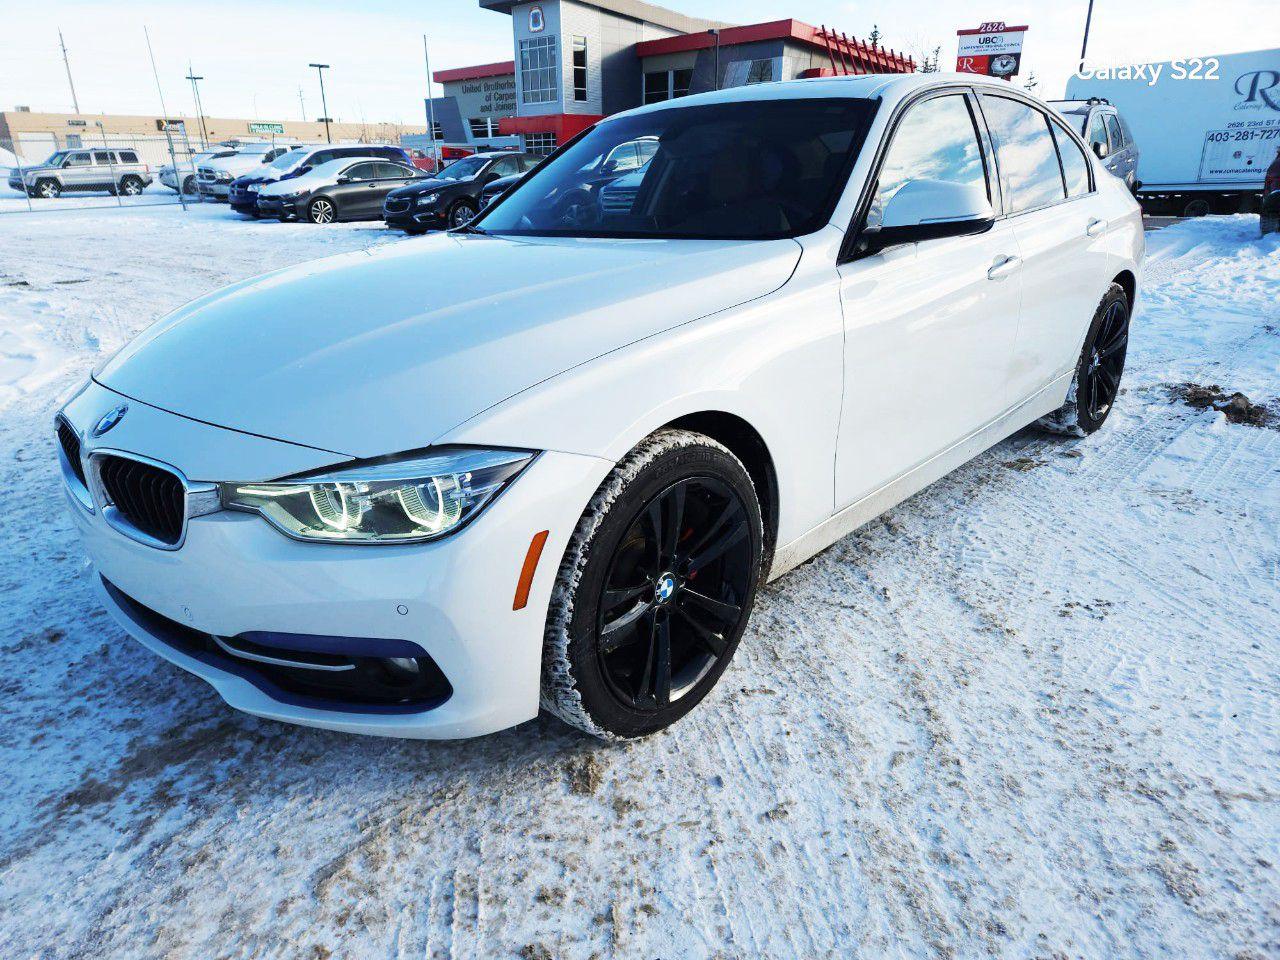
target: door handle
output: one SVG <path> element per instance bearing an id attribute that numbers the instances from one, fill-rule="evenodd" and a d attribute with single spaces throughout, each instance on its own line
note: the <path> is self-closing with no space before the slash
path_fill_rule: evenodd
<path id="1" fill-rule="evenodd" d="M 988 279 L 997 281 L 1005 279 L 1016 271 L 1020 266 L 1022 262 L 1021 257 L 1010 255 L 1004 257 L 997 263 L 990 268 L 987 273 Z"/>
<path id="2" fill-rule="evenodd" d="M 1094 218 L 1089 223 L 1086 229 L 1086 235 L 1089 237 L 1096 237 L 1105 231 L 1108 225 L 1108 221 L 1102 219 Z"/>

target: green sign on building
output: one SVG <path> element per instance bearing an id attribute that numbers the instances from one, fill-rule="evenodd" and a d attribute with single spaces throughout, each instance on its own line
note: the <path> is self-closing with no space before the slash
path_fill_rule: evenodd
<path id="1" fill-rule="evenodd" d="M 270 122 L 252 122 L 248 124 L 249 132 L 253 133 L 268 134 L 284 134 L 285 131 L 282 123 Z"/>

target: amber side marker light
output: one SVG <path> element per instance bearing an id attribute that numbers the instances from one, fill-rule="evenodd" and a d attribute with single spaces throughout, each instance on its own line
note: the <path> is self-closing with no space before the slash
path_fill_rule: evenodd
<path id="1" fill-rule="evenodd" d="M 545 530 L 534 535 L 527 551 L 514 596 L 513 610 L 521 610 L 527 605 L 532 583 L 544 546 L 549 535 L 549 531 Z"/>

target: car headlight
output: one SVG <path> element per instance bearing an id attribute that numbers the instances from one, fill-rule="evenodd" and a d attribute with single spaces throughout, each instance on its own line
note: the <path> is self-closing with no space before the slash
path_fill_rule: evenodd
<path id="1" fill-rule="evenodd" d="M 260 184 L 250 184 L 246 186 L 247 192 L 252 193 L 257 193 L 260 188 Z"/>
<path id="2" fill-rule="evenodd" d="M 477 515 L 532 461 L 536 453 L 521 450 L 456 447 L 441 447 L 402 459 L 372 461 L 354 467 L 305 475 L 272 483 L 219 483 L 221 501 L 227 508 L 256 512 L 288 536 L 310 541 L 354 543 L 401 543 L 433 540 L 455 532 Z"/>
<path id="3" fill-rule="evenodd" d="M 427 207 L 434 206 L 439 200 L 439 195 L 435 193 L 424 195 L 419 197 L 416 202 L 416 206 L 421 207 Z"/>
<path id="4" fill-rule="evenodd" d="M 306 190 L 299 190 L 287 193 L 277 194 L 276 193 L 275 198 L 284 202 L 289 202 L 296 201 L 304 196 L 309 192 Z"/>
<path id="5" fill-rule="evenodd" d="M 216 174 L 216 178 L 218 182 L 225 182 L 229 183 L 233 178 L 229 172 L 222 171 Z"/>

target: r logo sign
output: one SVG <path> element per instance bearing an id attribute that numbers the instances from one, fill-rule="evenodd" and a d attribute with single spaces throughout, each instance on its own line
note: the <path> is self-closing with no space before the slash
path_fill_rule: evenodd
<path id="1" fill-rule="evenodd" d="M 1236 93 L 1244 97 L 1240 105 L 1261 102 L 1274 111 L 1280 111 L 1280 79 L 1280 71 L 1272 70 L 1259 70 L 1242 74 L 1237 80 L 1234 87 Z"/>

